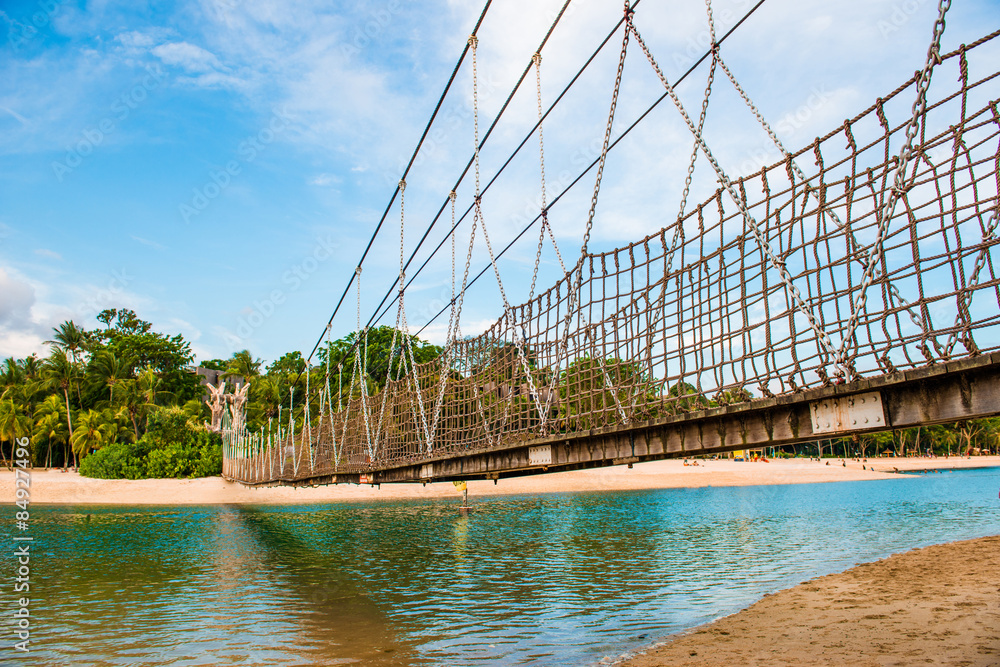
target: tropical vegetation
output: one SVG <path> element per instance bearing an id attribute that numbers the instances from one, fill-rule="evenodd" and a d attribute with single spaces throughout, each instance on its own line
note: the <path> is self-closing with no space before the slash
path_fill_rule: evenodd
<path id="1" fill-rule="evenodd" d="M 130 309 L 108 309 L 97 315 L 102 326 L 90 331 L 70 320 L 54 328 L 48 357 L 5 358 L 0 366 L 0 464 L 11 466 L 15 439 L 29 437 L 34 466 L 78 467 L 83 475 L 108 478 L 187 477 L 221 473 L 221 439 L 205 427 L 209 414 L 189 343 L 180 335 L 162 334 Z M 532 349 L 519 351 L 512 344 L 480 337 L 463 341 L 465 366 L 444 369 L 452 380 L 445 398 L 461 406 L 477 404 L 488 420 L 518 418 L 520 428 L 539 423 L 538 404 L 528 395 L 526 369 L 558 429 L 568 431 L 599 427 L 621 410 L 644 420 L 751 400 L 752 393 L 740 387 L 708 396 L 687 382 L 664 387 L 634 361 L 582 357 L 572 361 L 555 376 L 551 369 L 539 365 Z M 248 350 L 237 351 L 230 358 L 203 360 L 199 366 L 219 371 L 228 382 L 251 382 L 245 425 L 253 431 L 286 418 L 289 409 L 301 426 L 308 399 L 314 421 L 319 416 L 318 388 L 323 387 L 338 405 L 367 392 L 370 397 L 405 374 L 411 361 L 420 364 L 440 358 L 443 349 L 384 325 L 323 344 L 311 367 L 299 352 L 290 352 L 267 365 Z M 1000 417 L 792 446 L 783 449 L 792 455 L 853 456 L 995 452 L 1000 448 Z M 421 377 L 422 388 L 432 391 L 442 376 L 437 372 Z M 514 409 L 509 417 L 501 407 L 513 391 Z M 471 421 L 478 416 L 458 408 L 452 416 Z M 472 376 L 489 378 L 487 383 L 469 382 Z"/>

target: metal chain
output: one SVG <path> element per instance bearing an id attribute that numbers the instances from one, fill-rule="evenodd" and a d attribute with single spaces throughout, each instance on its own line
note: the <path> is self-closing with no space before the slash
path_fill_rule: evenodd
<path id="1" fill-rule="evenodd" d="M 355 271 L 356 275 L 357 293 L 357 321 L 356 330 L 360 335 L 361 327 L 361 283 L 362 269 L 359 265 Z"/>
<path id="2" fill-rule="evenodd" d="M 340 453 L 338 449 L 338 443 L 336 433 L 336 426 L 335 412 L 333 408 L 332 393 L 330 382 L 330 370 L 331 358 L 333 353 L 331 332 L 332 324 L 328 323 L 326 330 L 327 345 L 325 387 L 327 400 L 327 408 L 329 415 L 332 444 L 335 465 L 335 469 L 339 469 Z M 342 411 L 342 359 L 339 365 L 338 398 L 338 412 Z M 322 419 L 323 411 L 322 402 L 320 409 Z M 322 437 L 322 430 L 320 427 L 320 437 Z"/>
<path id="3" fill-rule="evenodd" d="M 913 104 L 911 116 L 905 130 L 905 141 L 899 152 L 892 187 L 879 213 L 878 234 L 859 287 L 859 293 L 853 305 L 851 315 L 839 349 L 836 354 L 836 364 L 845 375 L 849 372 L 848 348 L 860 321 L 861 312 L 865 309 L 868 289 L 874 280 L 876 264 L 882 256 L 884 244 L 898 199 L 906 192 L 906 171 L 912 151 L 912 145 L 919 129 L 919 120 L 926 112 L 926 94 L 929 87 L 934 65 L 940 61 L 940 40 L 945 28 L 945 16 L 951 5 L 951 0 L 940 0 L 931 43 L 929 47 L 926 62 L 916 83 L 917 97 Z"/>
<path id="4" fill-rule="evenodd" d="M 537 106 L 539 119 L 538 123 L 540 166 L 541 196 L 541 225 L 533 273 L 527 301 L 529 302 L 533 299 L 536 286 L 547 222 L 547 200 L 545 178 L 543 127 L 543 109 L 541 91 L 541 54 L 536 52 L 533 57 L 536 73 Z"/>
<path id="5" fill-rule="evenodd" d="M 538 129 L 539 141 L 540 165 L 541 195 L 541 207 L 543 212 L 547 211 L 547 198 L 545 174 L 544 146 L 542 121 L 543 117 L 543 111 L 541 85 L 541 67 L 542 57 L 540 53 L 536 52 L 533 56 L 533 63 L 535 64 L 536 76 L 536 94 L 539 119 Z"/>
<path id="6" fill-rule="evenodd" d="M 534 397 L 540 412 L 541 408 L 528 360 L 523 347 L 527 342 L 527 337 L 515 321 L 510 304 L 505 291 L 503 283 L 492 247 L 481 205 L 479 150 L 479 134 L 478 75 L 477 54 L 478 40 L 475 36 L 471 36 L 469 42 L 472 53 L 473 75 L 473 111 L 476 147 L 475 156 L 476 197 L 475 202 L 474 226 L 477 220 L 481 224 L 484 238 L 494 273 L 502 299 L 504 308 L 504 319 L 511 328 L 521 364 L 525 372 L 531 393 Z"/>
<path id="7" fill-rule="evenodd" d="M 456 210 L 455 210 L 457 195 L 453 189 L 449 195 L 451 219 L 451 231 L 450 235 L 451 249 L 451 295 L 449 319 L 446 341 L 446 345 L 451 345 L 453 340 L 455 322 L 456 290 L 456 243 L 455 224 Z"/>
<path id="8" fill-rule="evenodd" d="M 677 246 L 683 237 L 683 227 L 682 223 L 693 178 L 700 143 L 696 139 L 693 144 L 683 189 L 675 230 L 667 256 L 665 276 L 669 276 L 672 271 L 672 265 Z M 711 62 L 697 127 L 696 136 L 700 137 L 703 131 L 715 77 L 716 65 L 719 61 L 719 50 L 717 45 L 714 18 L 711 6 L 711 0 L 706 1 L 712 58 Z"/>
<path id="9" fill-rule="evenodd" d="M 621 82 L 629 38 L 629 31 L 627 28 L 624 33 L 610 109 L 603 143 L 598 165 L 594 190 L 591 200 L 583 243 L 581 249 L 581 263 L 583 257 L 587 252 L 596 210 L 603 173 L 609 148 L 614 118 Z M 634 11 L 631 7 L 628 0 L 625 0 L 625 10 L 626 24 L 630 26 Z"/>
<path id="10" fill-rule="evenodd" d="M 961 298 L 955 324 L 956 329 L 959 327 L 964 314 L 968 312 L 973 293 L 979 282 L 979 275 L 986 263 L 989 249 L 996 236 L 997 229 L 1000 224 L 1000 211 L 995 209 L 985 230 L 982 239 L 982 247 L 977 255 L 973 270 L 970 275 L 965 292 Z M 945 355 L 950 355 L 960 333 L 956 330 L 950 335 L 945 346 Z M 969 340 L 965 342 L 969 352 L 973 354 L 978 351 L 971 339 L 971 334 L 969 334 Z"/>
<path id="11" fill-rule="evenodd" d="M 591 201 L 581 252 L 573 271 L 579 271 L 575 278 L 567 274 L 567 311 L 563 321 L 564 331 L 556 352 L 554 375 L 546 401 L 545 412 L 546 417 L 550 407 L 555 378 L 559 375 L 564 356 L 568 354 L 568 348 L 572 318 L 580 302 L 577 296 L 583 281 L 583 268 L 593 224 L 606 159 L 610 144 L 610 138 L 618 98 L 629 39 L 631 20 L 634 11 L 627 0 L 625 0 L 624 7 L 626 26 L 623 37 L 620 55 L 605 134 L 599 159 L 594 191 Z"/>
<path id="12" fill-rule="evenodd" d="M 366 445 L 370 458 L 374 460 L 372 434 L 368 404 L 367 384 L 368 336 L 368 328 L 361 329 L 361 276 L 362 270 L 360 266 L 356 269 L 357 299 L 357 329 L 355 335 L 363 337 L 363 350 L 360 342 L 355 347 L 353 369 L 348 392 L 348 407 L 344 419 L 344 438 L 346 438 L 346 432 L 351 400 L 356 379 L 360 379 L 361 387 L 361 409 L 365 423 Z"/>
<path id="13" fill-rule="evenodd" d="M 669 83 L 629 16 L 626 20 L 628 29 L 632 33 L 688 127 L 696 139 L 702 151 L 715 171 L 720 182 L 739 209 L 747 225 L 751 230 L 758 244 L 778 273 L 786 289 L 791 296 L 796 308 L 805 316 L 819 343 L 831 353 L 836 351 L 828 335 L 820 326 L 811 310 L 805 302 L 783 262 L 776 256 L 759 224 L 750 213 L 728 177 L 714 156 L 701 135 L 697 133 L 695 126 L 673 88 Z"/>
<path id="14" fill-rule="evenodd" d="M 775 132 L 730 70 L 720 55 L 718 59 L 719 65 L 738 93 L 775 145 L 790 164 L 794 173 L 804 184 L 806 191 L 805 196 L 808 197 L 812 189 L 809 180 Z M 852 258 L 863 266 L 867 266 L 870 254 L 855 237 L 853 230 L 848 227 L 832 209 L 823 208 L 821 214 L 830 218 L 841 232 L 846 232 L 848 244 L 851 248 Z M 928 335 L 926 323 L 914 310 L 913 306 L 904 299 L 894 284 L 890 283 L 888 289 L 891 299 L 905 309 L 912 323 Z"/>
<path id="15" fill-rule="evenodd" d="M 547 192 L 545 174 L 544 143 L 543 134 L 543 108 L 541 90 L 541 53 L 535 53 L 533 58 L 536 68 L 536 83 L 538 118 L 540 166 L 541 198 L 541 224 L 531 284 L 527 301 L 530 302 L 533 298 L 536 286 L 544 240 L 547 233 L 549 237 L 564 276 L 566 272 L 565 264 L 548 219 Z"/>

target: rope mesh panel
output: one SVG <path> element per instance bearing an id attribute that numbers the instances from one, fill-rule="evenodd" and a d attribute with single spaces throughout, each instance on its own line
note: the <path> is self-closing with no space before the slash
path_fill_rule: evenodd
<path id="1" fill-rule="evenodd" d="M 675 415 L 708 407 L 797 392 L 830 384 L 833 359 L 799 310 L 790 304 L 778 272 L 744 224 L 743 215 L 721 190 L 658 232 L 625 247 L 588 255 L 557 284 L 508 312 L 480 337 L 450 341 L 450 363 L 438 359 L 414 366 L 399 378 L 390 377 L 379 395 L 363 396 L 359 385 L 311 434 L 316 447 L 313 471 L 297 465 L 310 434 L 280 433 L 274 439 L 295 449 L 273 461 L 237 466 L 232 456 L 270 456 L 270 448 L 241 455 L 227 438 L 227 474 L 247 482 L 373 470 L 428 460 L 426 427 L 419 414 L 420 396 L 439 396 L 442 368 L 446 372 L 433 448 L 434 458 L 487 450 L 555 433 L 570 433 Z M 848 361 L 856 377 L 872 377 L 1000 349 L 1000 281 L 997 228 L 1000 217 L 1000 115 L 997 72 L 973 77 L 976 47 L 994 36 L 943 57 L 921 116 L 902 190 L 885 235 L 876 273 L 853 331 Z M 782 160 L 733 182 L 743 205 L 753 216 L 823 330 L 838 336 L 848 328 L 863 282 L 864 265 L 879 235 L 879 215 L 896 169 L 895 149 L 903 143 L 916 76 L 864 112 Z M 368 450 L 366 423 L 382 421 L 376 452 Z M 330 429 L 337 425 L 336 458 Z M 996 64 L 980 62 L 987 72 Z"/>

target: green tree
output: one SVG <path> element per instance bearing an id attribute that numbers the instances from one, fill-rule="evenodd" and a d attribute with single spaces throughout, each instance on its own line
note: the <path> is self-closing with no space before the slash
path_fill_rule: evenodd
<path id="1" fill-rule="evenodd" d="M 118 356 L 110 349 L 100 349 L 92 357 L 87 369 L 87 374 L 95 386 L 102 388 L 106 387 L 109 391 L 109 404 L 115 405 L 115 390 L 124 382 L 133 377 L 133 370 L 137 361 L 136 357 L 128 353 L 124 356 Z"/>
<path id="2" fill-rule="evenodd" d="M 57 327 L 53 327 L 53 340 L 45 341 L 46 343 L 60 348 L 69 353 L 74 361 L 78 363 L 81 359 L 82 355 L 86 349 L 90 339 L 89 333 L 83 328 L 78 326 L 71 320 L 64 322 Z"/>
<path id="3" fill-rule="evenodd" d="M 375 390 L 382 389 L 390 377 L 394 379 L 402 377 L 404 368 L 409 369 L 410 363 L 410 353 L 407 349 L 407 343 L 412 350 L 414 361 L 418 364 L 423 364 L 437 359 L 443 351 L 441 347 L 426 342 L 413 335 L 407 335 L 391 326 L 380 326 L 368 330 L 367 335 L 362 332 L 353 332 L 347 336 L 322 347 L 319 352 L 319 365 L 325 367 L 328 359 L 331 373 L 335 373 L 338 366 L 343 368 L 345 375 L 353 373 L 355 356 L 360 358 L 365 372 Z M 390 369 L 390 356 L 392 360 Z"/>
<path id="4" fill-rule="evenodd" d="M 27 437 L 32 431 L 32 423 L 30 417 L 24 413 L 20 405 L 11 398 L 1 398 L 0 403 L 0 443 L 7 442 L 11 445 L 11 462 L 13 458 L 14 444 L 18 438 Z M 3 464 L 10 468 L 6 455 L 3 455 Z M 0 454 L 4 453 L 2 447 L 0 447 Z"/>
<path id="5" fill-rule="evenodd" d="M 601 359 L 586 356 L 573 361 L 563 373 L 559 382 L 560 408 L 559 416 L 567 430 L 582 430 L 619 422 L 623 411 L 628 417 L 638 408 L 644 409 L 647 404 L 656 402 L 655 384 L 642 371 L 640 364 L 615 358 Z"/>
<path id="6" fill-rule="evenodd" d="M 164 390 L 172 392 L 180 402 L 197 397 L 201 390 L 196 376 L 190 372 L 189 366 L 194 358 L 189 345 L 180 334 L 171 336 L 153 331 L 151 323 L 141 319 L 133 311 L 126 309 L 107 309 L 98 315 L 98 319 L 106 324 L 106 329 L 94 333 L 94 347 L 105 348 L 121 359 L 133 358 L 135 370 L 141 371 L 152 369 L 164 381 Z"/>
<path id="7" fill-rule="evenodd" d="M 51 463 L 52 449 L 59 444 L 67 445 L 71 434 L 66 428 L 65 413 L 61 400 L 56 394 L 51 394 L 39 404 L 35 411 L 34 437 L 37 441 L 45 443 L 47 447 L 46 464 L 47 468 Z M 68 452 L 64 449 L 64 458 L 63 467 L 68 466 Z"/>
<path id="8" fill-rule="evenodd" d="M 111 441 L 115 434 L 116 429 L 106 422 L 99 411 L 90 410 L 79 416 L 76 430 L 71 439 L 71 446 L 75 454 L 82 460 L 91 450 L 98 450 Z"/>
<path id="9" fill-rule="evenodd" d="M 62 348 L 56 347 L 49 356 L 42 364 L 40 370 L 40 379 L 43 386 L 51 390 L 58 390 L 63 394 L 66 408 L 66 421 L 69 436 L 72 437 L 73 432 L 72 417 L 69 398 L 70 389 L 74 380 L 78 378 L 78 369 Z M 74 465 L 76 465 L 76 460 L 74 456 Z"/>
<path id="10" fill-rule="evenodd" d="M 136 436 L 131 424 L 129 412 L 126 407 L 120 406 L 115 407 L 108 407 L 101 411 L 101 417 L 104 423 L 108 426 L 109 438 L 109 442 L 114 442 L 131 443 L 136 441 Z"/>
<path id="11" fill-rule="evenodd" d="M 261 374 L 262 359 L 255 359 L 249 350 L 242 350 L 235 353 L 229 361 L 224 377 L 228 378 L 233 377 L 240 377 L 249 382 Z"/>

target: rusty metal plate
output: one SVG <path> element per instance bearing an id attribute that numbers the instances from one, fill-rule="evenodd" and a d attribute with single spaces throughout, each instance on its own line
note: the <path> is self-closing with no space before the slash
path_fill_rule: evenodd
<path id="1" fill-rule="evenodd" d="M 811 403 L 810 408 L 813 430 L 815 434 L 833 433 L 880 428 L 885 428 L 887 423 L 884 411 L 884 404 L 878 391 L 849 396 L 825 399 Z"/>
<path id="2" fill-rule="evenodd" d="M 420 477 L 423 479 L 432 478 L 434 473 L 434 463 L 428 463 L 421 466 Z"/>

